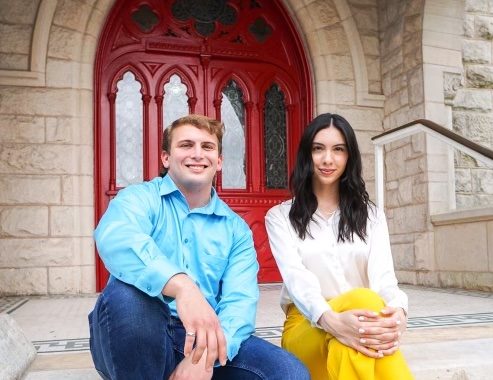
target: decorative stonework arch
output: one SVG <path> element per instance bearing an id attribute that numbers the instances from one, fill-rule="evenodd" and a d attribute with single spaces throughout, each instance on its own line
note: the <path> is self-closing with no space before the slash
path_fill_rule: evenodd
<path id="1" fill-rule="evenodd" d="M 355 104 L 361 106 L 376 107 L 383 108 L 385 96 L 378 94 L 370 94 L 366 59 L 359 32 L 349 6 L 347 0 L 333 0 L 333 4 L 336 10 L 348 41 L 348 46 L 353 65 L 353 69 L 355 85 Z M 306 9 L 309 5 L 300 8 L 298 0 L 284 0 L 284 2 L 291 11 L 292 17 L 296 20 L 299 27 L 304 38 L 304 42 L 311 54 L 308 58 L 313 69 L 315 84 L 314 89 L 317 90 L 316 102 L 318 108 L 322 103 L 323 98 L 319 95 L 323 93 L 329 94 L 333 92 L 328 85 L 330 81 L 325 79 L 317 78 L 317 74 L 326 72 L 325 61 L 315 54 L 318 48 L 316 45 L 320 42 L 308 36 L 315 31 L 313 28 L 314 23 Z M 334 97 L 333 95 L 328 101 L 333 103 Z"/>
<path id="2" fill-rule="evenodd" d="M 50 31 L 54 15 L 58 0 L 41 0 L 37 14 L 33 32 L 31 47 L 29 66 L 29 70 L 0 70 L 0 85 L 26 86 L 41 87 L 45 85 L 46 61 Z"/>
<path id="3" fill-rule="evenodd" d="M 369 93 L 367 65 L 360 36 L 353 16 L 346 0 L 333 0 L 336 8 L 341 19 L 349 43 L 349 47 L 353 63 L 353 68 L 355 77 L 356 93 L 356 104 L 362 106 L 379 107 L 383 107 L 385 98 L 383 95 Z"/>

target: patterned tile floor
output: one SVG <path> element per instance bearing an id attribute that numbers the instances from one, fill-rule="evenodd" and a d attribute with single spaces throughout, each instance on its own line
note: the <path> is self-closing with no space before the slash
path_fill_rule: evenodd
<path id="1" fill-rule="evenodd" d="M 88 334 L 86 315 L 91 310 L 97 295 L 85 296 L 25 297 L 0 297 L 0 312 L 9 313 L 21 326 L 40 354 L 74 352 L 83 352 L 89 350 Z M 402 286 L 410 297 L 411 315 L 408 321 L 408 330 L 412 330 L 471 325 L 493 324 L 493 293 L 452 289 L 425 288 L 414 286 Z M 275 341 L 280 339 L 282 332 L 283 315 L 278 305 L 278 300 L 280 288 L 280 284 L 261 285 L 261 295 L 257 325 L 256 335 L 267 340 Z M 413 303 L 415 308 L 417 316 L 413 316 Z"/>
<path id="2" fill-rule="evenodd" d="M 456 380 L 460 379 L 477 380 L 492 380 L 493 369 L 493 293 L 459 290 L 461 289 L 439 289 L 402 285 L 409 297 L 410 309 L 409 328 L 402 341 L 402 350 L 417 380 Z M 27 375 L 25 380 L 96 380 L 100 378 L 94 369 L 89 351 L 87 315 L 94 305 L 97 294 L 80 296 L 0 297 L 0 312 L 10 313 L 36 347 L 38 354 Z M 256 323 L 257 329 L 256 334 L 274 343 L 279 345 L 284 315 L 279 306 L 280 284 L 275 284 L 262 285 Z"/>

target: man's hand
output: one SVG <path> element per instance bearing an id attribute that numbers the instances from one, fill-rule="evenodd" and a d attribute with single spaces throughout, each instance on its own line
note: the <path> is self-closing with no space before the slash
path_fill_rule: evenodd
<path id="1" fill-rule="evenodd" d="M 163 289 L 163 294 L 175 298 L 177 307 L 177 312 L 179 317 L 182 322 L 187 333 L 185 340 L 184 350 L 185 358 L 191 354 L 191 362 L 196 365 L 203 356 L 206 357 L 204 365 L 206 369 L 212 370 L 212 366 L 217 358 L 223 366 L 226 364 L 227 357 L 226 346 L 226 340 L 217 316 L 215 312 L 205 299 L 199 288 L 187 275 L 181 273 L 172 277 L 168 282 Z"/>
<path id="2" fill-rule="evenodd" d="M 190 355 L 184 358 L 175 369 L 171 375 L 168 380 L 209 380 L 212 378 L 213 372 L 212 368 L 206 369 L 205 366 L 205 361 L 206 355 L 202 355 L 201 360 L 196 364 L 193 363 Z"/>

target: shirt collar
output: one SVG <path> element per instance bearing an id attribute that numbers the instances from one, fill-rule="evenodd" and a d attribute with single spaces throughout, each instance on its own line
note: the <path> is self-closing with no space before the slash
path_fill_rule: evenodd
<path id="1" fill-rule="evenodd" d="M 220 216 L 229 216 L 229 209 L 227 205 L 221 200 L 217 194 L 216 190 L 212 186 L 211 194 L 211 198 L 210 202 L 206 205 L 202 207 L 194 209 L 192 212 L 207 214 L 214 214 Z M 172 179 L 169 175 L 165 175 L 162 179 L 160 187 L 160 195 L 163 196 L 168 195 L 174 193 L 179 193 L 182 199 L 185 200 L 185 198 Z"/>

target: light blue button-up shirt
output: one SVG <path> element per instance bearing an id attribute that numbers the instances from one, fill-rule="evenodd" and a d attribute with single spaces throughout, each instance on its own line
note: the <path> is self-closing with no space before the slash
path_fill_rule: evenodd
<path id="1" fill-rule="evenodd" d="M 217 195 L 213 188 L 211 195 L 211 200 L 206 206 L 190 210 L 186 200 L 169 176 L 126 187 L 112 200 L 96 229 L 94 235 L 99 254 L 111 275 L 109 281 L 115 278 L 132 285 L 151 296 L 156 296 L 168 303 L 172 314 L 176 316 L 176 305 L 173 299 L 162 296 L 161 291 L 170 278 L 178 273 L 185 273 L 195 281 L 206 299 L 217 313 L 227 341 L 227 353 L 230 360 L 236 355 L 242 342 L 254 332 L 256 308 L 259 294 L 257 280 L 258 264 L 251 231 L 245 221 L 231 210 Z"/>

